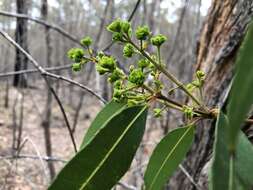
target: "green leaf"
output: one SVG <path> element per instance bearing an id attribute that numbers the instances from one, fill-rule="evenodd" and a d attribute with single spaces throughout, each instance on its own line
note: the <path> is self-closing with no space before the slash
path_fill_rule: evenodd
<path id="1" fill-rule="evenodd" d="M 252 51 L 253 47 L 253 22 L 252 22 L 247 33 L 239 52 L 236 62 L 236 70 L 235 76 L 231 90 L 230 95 L 231 95 L 228 110 L 229 128 L 229 143 L 230 141 L 229 148 L 232 153 L 236 146 L 236 141 L 238 134 L 240 130 L 240 126 L 243 122 L 253 103 L 252 89 L 253 83 L 253 55 Z"/>
<path id="2" fill-rule="evenodd" d="M 228 120 L 226 116 L 221 112 L 216 123 L 215 139 L 214 146 L 213 158 L 212 163 L 209 174 L 209 190 L 220 190 L 229 189 L 229 176 L 231 171 L 229 167 L 230 161 L 230 155 L 228 147 L 228 135 L 227 131 L 228 125 Z M 238 190 L 248 190 L 252 188 L 253 182 L 253 178 L 252 174 L 253 168 L 253 149 L 252 145 L 247 138 L 243 133 L 244 132 L 239 131 L 238 141 L 234 158 L 234 172 L 232 181 L 234 182 L 233 189 Z M 222 178 L 220 177 L 222 172 Z"/>
<path id="3" fill-rule="evenodd" d="M 81 144 L 80 149 L 84 148 L 104 126 L 116 115 L 123 111 L 126 107 L 126 104 L 122 103 L 118 103 L 114 101 L 111 101 L 99 112 L 86 133 Z"/>
<path id="4" fill-rule="evenodd" d="M 227 119 L 223 113 L 221 112 L 216 122 L 214 148 L 213 146 L 214 151 L 213 152 L 212 165 L 210 169 L 209 178 L 209 190 L 223 190 L 228 189 L 229 179 L 229 157 L 228 146 L 228 141 L 225 129 L 228 125 L 228 123 Z M 221 176 L 221 171 L 222 173 L 222 179 Z"/>
<path id="5" fill-rule="evenodd" d="M 240 131 L 239 133 L 238 144 L 236 150 L 236 160 L 235 165 L 236 171 L 238 174 L 238 179 L 247 189 L 251 189 L 251 188 L 253 185 L 253 174 L 252 176 L 253 168 L 253 147 L 251 143 L 248 139 L 244 134 L 244 133 Z"/>
<path id="6" fill-rule="evenodd" d="M 145 173 L 144 179 L 146 188 L 146 190 L 157 190 L 162 189 L 163 186 L 172 175 L 182 161 L 185 156 L 187 152 L 190 148 L 193 141 L 194 135 L 194 126 L 189 126 L 187 127 L 177 128 L 166 135 L 160 142 L 156 147 L 151 157 Z"/>
<path id="7" fill-rule="evenodd" d="M 70 190 L 107 190 L 113 187 L 129 168 L 133 158 L 140 143 L 144 132 L 147 112 L 147 107 L 138 106 L 127 108 L 123 111 L 111 119 L 99 132 L 93 139 L 93 140 L 77 153 L 76 155 L 62 170 L 49 188 L 49 190 L 61 190 L 65 189 Z"/>

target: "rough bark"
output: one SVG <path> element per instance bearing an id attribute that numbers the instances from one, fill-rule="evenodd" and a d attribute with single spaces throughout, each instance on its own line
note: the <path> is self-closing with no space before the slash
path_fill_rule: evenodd
<path id="1" fill-rule="evenodd" d="M 227 98 L 227 94 L 233 75 L 233 67 L 237 51 L 244 36 L 247 29 L 248 24 L 252 18 L 253 4 L 253 0 L 213 0 L 207 17 L 202 27 L 197 48 L 197 57 L 196 70 L 200 69 L 205 71 L 207 75 L 204 91 L 205 100 L 210 107 L 222 106 L 225 102 Z M 184 165 L 187 170 L 199 185 L 201 190 L 207 189 L 207 173 L 210 157 L 211 157 L 214 131 L 214 122 L 208 121 L 204 121 L 197 129 L 194 145 L 185 162 Z M 178 171 L 171 183 L 171 189 L 182 189 L 186 190 L 191 189 L 196 189 L 182 173 Z"/>
<path id="2" fill-rule="evenodd" d="M 17 18 L 16 24 L 15 39 L 18 44 L 25 50 L 28 51 L 28 24 L 26 19 Z M 16 49 L 16 57 L 14 69 L 16 71 L 23 70 L 27 69 L 28 61 L 27 57 L 23 54 L 21 53 L 19 49 Z M 27 16 L 28 10 L 28 1 L 26 0 L 16 0 L 16 4 L 17 12 L 18 13 L 26 14 Z M 25 76 L 26 75 L 19 74 L 14 76 L 13 85 L 13 86 L 17 87 L 18 86 L 26 87 L 27 86 L 27 82 Z"/>

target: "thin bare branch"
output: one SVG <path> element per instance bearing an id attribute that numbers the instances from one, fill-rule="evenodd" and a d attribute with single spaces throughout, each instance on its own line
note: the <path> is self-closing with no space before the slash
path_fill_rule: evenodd
<path id="1" fill-rule="evenodd" d="M 0 77 L 7 77 L 19 74 L 26 74 L 40 72 L 36 69 L 30 69 L 26 70 L 23 70 L 10 72 L 0 73 Z M 60 66 L 54 67 L 50 67 L 44 68 L 44 70 L 49 71 L 56 71 L 70 69 L 72 65 L 73 64 L 69 64 L 67 65 Z"/>
<path id="2" fill-rule="evenodd" d="M 191 185 L 195 185 L 193 186 L 198 190 L 200 190 L 200 188 L 198 184 L 194 181 L 193 177 L 191 177 L 191 176 L 184 167 L 180 164 L 179 166 L 180 170 L 184 173 L 187 178 L 188 180 L 189 178 L 189 181 L 193 184 Z"/>
<path id="3" fill-rule="evenodd" d="M 118 182 L 117 185 L 121 186 L 126 189 L 129 190 L 137 190 L 137 188 L 131 185 L 129 185 L 123 182 Z"/>
<path id="4" fill-rule="evenodd" d="M 41 74 L 41 75 L 45 81 L 48 87 L 54 96 L 59 106 L 64 117 L 65 122 L 71 139 L 75 152 L 77 152 L 77 149 L 74 137 L 71 131 L 71 128 L 67 117 L 63 106 L 58 96 L 55 92 L 53 88 L 52 88 L 46 75 L 48 72 L 42 68 L 32 56 L 28 53 L 18 44 L 5 32 L 1 30 L 0 29 L 0 34 L 15 47 L 19 49 L 31 62 L 34 66 Z"/>
<path id="5" fill-rule="evenodd" d="M 1 154 L 0 159 L 6 159 L 10 160 L 15 159 L 33 159 L 37 160 L 52 161 L 61 162 L 66 163 L 67 161 L 68 160 L 59 159 L 61 158 L 51 157 L 45 156 L 29 155 L 25 154 L 21 154 L 16 156 L 14 155 L 2 155 Z"/>
<path id="6" fill-rule="evenodd" d="M 24 14 L 13 13 L 4 11 L 0 11 L 0 15 L 9 17 L 13 17 L 17 18 L 26 19 L 37 23 L 45 26 L 58 32 L 75 43 L 80 45 L 81 47 L 82 45 L 78 39 L 79 38 L 75 37 L 67 32 L 67 31 L 55 24 L 49 23 L 46 21 L 36 18 L 34 18 Z"/>

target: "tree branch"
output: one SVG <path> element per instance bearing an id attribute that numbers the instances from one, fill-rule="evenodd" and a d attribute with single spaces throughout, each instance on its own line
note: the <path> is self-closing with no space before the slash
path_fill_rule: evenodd
<path id="1" fill-rule="evenodd" d="M 13 13 L 4 11 L 0 11 L 0 15 L 4 16 L 11 17 L 19 18 L 29 20 L 34 22 L 45 26 L 58 32 L 75 43 L 81 45 L 79 46 L 83 46 L 80 42 L 77 37 L 75 37 L 67 32 L 67 31 L 60 27 L 54 24 L 49 23 L 46 21 L 36 18 L 34 18 L 24 14 Z"/>
<path id="2" fill-rule="evenodd" d="M 30 69 L 26 70 L 23 70 L 10 72 L 0 73 L 0 77 L 7 77 L 20 74 L 26 74 L 40 72 L 36 69 Z M 49 71 L 56 71 L 63 70 L 71 68 L 72 64 L 68 64 L 68 65 L 59 66 L 55 67 L 50 67 L 44 68 L 44 70 Z"/>
<path id="3" fill-rule="evenodd" d="M 51 86 L 48 79 L 47 80 L 46 74 L 48 74 L 48 72 L 43 69 L 29 53 L 28 53 L 18 44 L 5 32 L 1 30 L 0 29 L 0 34 L 15 47 L 19 49 L 31 62 L 37 70 L 38 70 L 45 81 L 48 87 L 54 96 L 59 106 L 64 117 L 65 122 L 71 139 L 75 152 L 77 152 L 77 149 L 73 134 L 72 134 L 70 125 L 63 106 L 58 96 L 54 90 Z"/>

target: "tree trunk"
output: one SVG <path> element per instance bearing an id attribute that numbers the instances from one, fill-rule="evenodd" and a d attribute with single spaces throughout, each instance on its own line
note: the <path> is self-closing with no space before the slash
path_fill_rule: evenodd
<path id="1" fill-rule="evenodd" d="M 28 33 L 27 20 L 26 19 L 18 18 L 17 17 L 16 26 L 15 37 L 16 41 L 24 50 L 28 51 L 28 43 L 27 39 L 28 37 Z M 16 49 L 16 57 L 14 69 L 16 71 L 23 70 L 27 69 L 28 61 L 27 57 L 17 48 Z M 16 3 L 17 13 L 26 14 L 27 16 L 28 10 L 28 1 L 26 0 L 16 0 Z M 25 77 L 25 75 L 19 74 L 15 75 L 14 74 L 13 86 L 17 87 L 18 86 L 26 87 L 27 85 L 27 81 Z"/>
<path id="2" fill-rule="evenodd" d="M 52 106 L 52 94 L 50 90 L 48 88 L 47 93 L 47 99 L 44 118 L 42 125 L 44 128 L 45 145 L 46 151 L 47 156 L 50 157 L 52 156 L 52 148 L 51 133 L 50 128 L 51 124 Z M 46 48 L 47 66 L 50 67 L 52 66 L 52 48 L 50 32 L 48 27 L 45 27 L 45 34 Z M 47 0 L 43 0 L 42 2 L 41 13 L 43 19 L 46 20 L 47 20 L 48 14 L 48 4 Z M 55 175 L 55 170 L 53 162 L 48 162 L 48 166 L 50 174 L 50 178 L 53 179 Z M 51 83 L 51 80 L 48 81 Z"/>
<path id="3" fill-rule="evenodd" d="M 206 101 L 209 107 L 220 107 L 224 105 L 226 101 L 229 88 L 233 74 L 232 76 L 233 67 L 237 51 L 245 34 L 248 24 L 252 18 L 253 0 L 213 0 L 207 17 L 203 25 L 197 48 L 197 57 L 196 70 L 202 69 L 206 74 L 206 81 L 204 89 L 205 103 Z M 198 126 L 193 147 L 183 165 L 194 179 L 199 185 L 201 190 L 207 189 L 207 175 L 209 163 L 212 151 L 214 128 L 214 122 L 209 121 L 205 121 Z M 185 176 L 182 172 L 178 171 L 170 184 L 170 189 L 182 189 L 186 190 L 191 189 L 196 189 Z"/>

